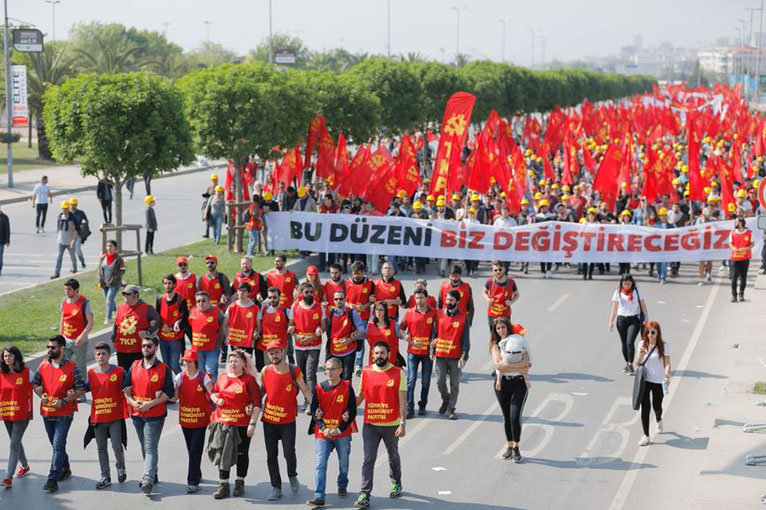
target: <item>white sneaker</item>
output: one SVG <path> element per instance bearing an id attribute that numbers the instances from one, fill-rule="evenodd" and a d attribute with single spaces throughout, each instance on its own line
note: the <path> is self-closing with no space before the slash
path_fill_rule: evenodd
<path id="1" fill-rule="evenodd" d="M 709 282 L 713 281 L 712 280 L 712 275 L 709 273 L 708 272 L 706 280 Z"/>
<path id="2" fill-rule="evenodd" d="M 661 420 L 657 422 L 657 432 L 660 433 L 660 434 L 664 432 L 664 429 L 662 420 Z"/>
<path id="3" fill-rule="evenodd" d="M 697 284 L 699 286 L 703 286 L 704 284 L 704 279 L 700 280 Z"/>
<path id="4" fill-rule="evenodd" d="M 648 445 L 650 441 L 648 436 L 644 435 L 639 442 L 639 446 L 646 446 Z"/>

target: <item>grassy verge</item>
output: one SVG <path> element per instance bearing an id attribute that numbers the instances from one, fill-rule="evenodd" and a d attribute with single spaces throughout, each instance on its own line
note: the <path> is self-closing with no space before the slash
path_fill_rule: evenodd
<path id="1" fill-rule="evenodd" d="M 754 386 L 753 393 L 761 395 L 766 395 L 766 382 L 756 382 Z"/>
<path id="2" fill-rule="evenodd" d="M 38 159 L 38 150 L 37 146 L 34 142 L 31 148 L 29 148 L 26 141 L 13 144 L 13 167 L 14 171 L 21 171 L 38 169 L 59 166 L 59 163 L 51 160 L 46 160 Z M 0 167 L 5 168 L 7 165 L 7 144 L 0 144 Z"/>
<path id="3" fill-rule="evenodd" d="M 16 344 L 26 355 L 44 350 L 45 341 L 50 335 L 58 333 L 60 303 L 64 296 L 63 285 L 67 277 L 9 294 L 0 297 L 0 345 Z M 143 284 L 141 298 L 153 305 L 158 294 L 162 292 L 161 277 L 176 270 L 173 262 L 177 256 L 182 255 L 189 257 L 191 271 L 196 274 L 205 273 L 204 257 L 211 253 L 219 258 L 218 269 L 231 279 L 239 267 L 240 255 L 227 253 L 225 237 L 220 245 L 215 245 L 210 239 L 165 251 L 149 257 L 142 257 Z M 97 287 L 98 281 L 95 269 L 76 274 L 82 294 L 90 299 L 94 314 L 94 331 L 102 329 L 105 316 L 105 300 L 101 291 Z M 136 258 L 126 260 L 125 283 L 137 283 Z M 273 256 L 254 257 L 253 268 L 260 271 L 273 267 Z M 122 298 L 118 296 L 118 305 Z"/>

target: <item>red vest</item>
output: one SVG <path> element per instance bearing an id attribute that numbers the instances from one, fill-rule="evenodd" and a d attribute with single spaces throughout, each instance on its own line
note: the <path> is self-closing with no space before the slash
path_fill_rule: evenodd
<path id="1" fill-rule="evenodd" d="M 84 331 L 87 324 L 87 319 L 84 314 L 86 299 L 83 295 L 78 295 L 75 303 L 70 303 L 65 300 L 62 309 L 62 317 L 63 325 L 61 333 L 64 337 L 71 340 L 76 338 Z"/>
<path id="2" fill-rule="evenodd" d="M 249 381 L 254 379 L 252 375 L 244 374 L 239 377 L 232 378 L 224 373 L 219 375 L 218 379 L 214 386 L 214 393 L 216 393 L 224 400 L 224 404 L 216 407 L 212 420 L 219 423 L 237 426 L 247 426 L 250 421 L 250 416 L 246 414 L 245 409 L 249 404 L 255 400 L 260 401 L 260 395 L 253 396 L 249 394 L 247 389 Z"/>
<path id="3" fill-rule="evenodd" d="M 458 309 L 466 314 L 468 310 L 468 302 L 471 295 L 471 289 L 469 284 L 461 281 L 461 284 L 456 287 L 452 286 L 449 280 L 442 283 L 440 292 L 441 302 L 445 303 L 446 295 L 449 290 L 457 290 L 460 294 L 460 299 L 457 304 Z"/>
<path id="4" fill-rule="evenodd" d="M 382 341 L 389 345 L 389 355 L 388 360 L 393 364 L 395 363 L 398 352 L 398 339 L 393 321 L 392 320 L 388 328 L 380 328 L 372 322 L 369 322 L 366 337 L 369 348 L 368 363 L 372 363 L 372 353 L 374 345 L 378 342 Z"/>
<path id="5" fill-rule="evenodd" d="M 179 296 L 172 304 L 169 305 L 164 295 L 159 299 L 161 309 L 157 310 L 160 316 L 162 325 L 160 327 L 158 331 L 158 335 L 161 340 L 170 341 L 178 340 L 183 338 L 184 332 L 183 330 L 177 332 L 172 329 L 175 323 L 181 319 L 181 315 L 180 306 L 183 301 L 183 296 Z M 163 331 L 163 326 L 169 327 L 170 331 Z"/>
<path id="6" fill-rule="evenodd" d="M 429 308 L 433 309 L 437 309 L 437 302 L 434 296 L 428 295 L 426 299 L 426 303 Z M 406 305 L 408 309 L 416 307 L 415 297 L 413 293 L 408 299 Z"/>
<path id="7" fill-rule="evenodd" d="M 366 403 L 364 414 L 364 422 L 372 424 L 388 423 L 400 419 L 399 404 L 399 390 L 403 373 L 401 368 L 393 366 L 384 371 L 377 371 L 371 365 L 363 368 L 361 386 Z"/>
<path id="8" fill-rule="evenodd" d="M 195 304 L 195 295 L 197 291 L 197 287 L 196 285 L 197 279 L 196 275 L 192 273 L 188 273 L 187 279 L 182 279 L 176 273 L 176 284 L 175 291 L 181 295 L 186 300 L 188 309 L 191 309 Z"/>
<path id="9" fill-rule="evenodd" d="M 179 423 L 182 428 L 204 428 L 210 423 L 211 407 L 207 393 L 203 383 L 206 374 L 200 371 L 194 378 L 189 378 L 185 372 L 181 372 L 181 381 L 178 387 L 179 405 Z"/>
<path id="10" fill-rule="evenodd" d="M 275 270 L 271 270 L 267 275 L 266 280 L 269 287 L 273 286 L 280 289 L 280 306 L 287 308 L 292 307 L 294 300 L 294 294 L 296 282 L 295 274 L 288 269 L 283 275 L 277 274 Z"/>
<path id="11" fill-rule="evenodd" d="M 96 368 L 88 370 L 88 380 L 92 396 L 90 419 L 91 423 L 105 423 L 127 418 L 129 414 L 129 409 L 123 391 L 123 379 L 124 371 L 120 366 L 116 366 L 106 373 L 102 373 Z"/>
<path id="12" fill-rule="evenodd" d="M 509 278 L 507 280 L 506 285 L 497 285 L 493 277 L 488 280 L 488 292 L 491 298 L 488 308 L 488 315 L 492 317 L 511 317 L 511 307 L 506 304 L 506 301 L 511 299 L 513 292 L 513 279 Z"/>
<path id="13" fill-rule="evenodd" d="M 433 325 L 437 312 L 435 308 L 431 308 L 425 313 L 418 312 L 416 308 L 409 308 L 405 316 L 405 326 L 416 346 L 408 344 L 408 353 L 415 355 L 425 356 L 429 355 L 430 342 Z"/>
<path id="14" fill-rule="evenodd" d="M 146 302 L 140 301 L 134 308 L 124 303 L 117 307 L 115 322 L 116 326 L 116 333 L 114 343 L 116 352 L 121 353 L 141 353 L 141 339 L 138 332 L 145 330 L 150 326 L 147 317 L 147 311 L 149 306 Z"/>
<path id="15" fill-rule="evenodd" d="M 316 385 L 316 393 L 319 407 L 323 412 L 322 420 L 328 429 L 339 428 L 343 413 L 345 413 L 348 407 L 350 381 L 345 380 L 341 380 L 338 385 L 328 391 L 324 391 L 321 384 Z M 333 436 L 331 439 L 336 439 L 348 436 L 353 432 L 357 432 L 355 419 L 340 435 Z M 329 438 L 321 432 L 318 425 L 315 425 L 315 438 L 326 439 Z"/>
<path id="16" fill-rule="evenodd" d="M 332 280 L 329 280 L 324 283 L 323 293 L 324 299 L 327 303 L 327 315 L 329 316 L 330 312 L 334 307 L 334 294 L 336 291 L 343 290 L 345 293 L 345 283 L 342 281 L 338 283 L 333 282 Z"/>
<path id="17" fill-rule="evenodd" d="M 314 335 L 323 320 L 322 305 L 316 300 L 309 309 L 304 309 L 300 302 L 296 302 L 293 306 L 293 315 L 295 328 L 294 341 L 294 345 L 296 349 L 311 349 L 321 347 L 321 335 L 315 337 L 308 343 L 301 344 L 296 340 L 303 336 L 307 336 Z"/>
<path id="18" fill-rule="evenodd" d="M 59 409 L 56 409 L 52 404 L 52 398 L 62 399 L 67 396 L 68 389 L 74 389 L 74 374 L 75 364 L 70 361 L 63 365 L 57 368 L 52 365 L 47 358 L 41 364 L 39 370 L 42 381 L 43 390 L 48 396 L 47 400 L 41 398 L 41 404 L 40 411 L 43 416 L 72 416 L 77 409 L 77 402 L 69 402 Z"/>
<path id="19" fill-rule="evenodd" d="M 33 418 L 32 397 L 32 387 L 29 378 L 30 369 L 25 366 L 20 373 L 10 370 L 8 374 L 0 372 L 0 421 L 21 421 Z"/>
<path id="20" fill-rule="evenodd" d="M 283 349 L 287 347 L 287 338 L 288 320 L 285 313 L 285 309 L 280 305 L 273 313 L 267 313 L 266 307 L 263 308 L 261 315 L 261 337 L 257 347 L 260 350 L 266 350 L 266 345 L 271 342 L 275 341 L 279 342 Z"/>
<path id="21" fill-rule="evenodd" d="M 389 282 L 385 282 L 382 277 L 376 279 L 374 283 L 375 287 L 374 294 L 377 302 L 378 301 L 400 298 L 401 290 L 401 283 L 399 280 L 393 279 Z M 395 320 L 398 318 L 399 310 L 399 305 L 388 305 L 388 317 Z"/>
<path id="22" fill-rule="evenodd" d="M 221 324 L 219 322 L 220 309 L 214 306 L 204 312 L 194 306 L 189 315 L 189 322 L 192 332 L 192 347 L 200 351 L 209 351 L 217 349 L 217 339 Z"/>
<path id="23" fill-rule="evenodd" d="M 359 284 L 352 282 L 354 281 L 350 278 L 346 280 L 345 287 L 347 300 L 347 304 L 352 308 L 357 310 L 357 312 L 363 321 L 368 321 L 371 313 L 371 306 L 363 310 L 356 309 L 359 304 L 367 304 L 372 293 L 372 282 L 367 278 L 363 283 Z"/>
<path id="24" fill-rule="evenodd" d="M 741 233 L 734 229 L 731 234 L 731 243 L 734 247 L 731 253 L 731 260 L 735 261 L 744 260 L 749 260 L 751 257 L 751 250 L 749 247 L 752 241 L 751 240 L 752 232 L 748 229 Z"/>
<path id="25" fill-rule="evenodd" d="M 448 316 L 444 310 L 439 310 L 437 314 L 437 331 L 435 356 L 443 358 L 460 358 L 462 355 L 462 338 L 464 329 L 466 326 L 466 315 L 459 311 L 452 317 Z"/>
<path id="26" fill-rule="evenodd" d="M 266 395 L 263 408 L 262 421 L 274 424 L 285 424 L 294 422 L 298 412 L 297 399 L 298 389 L 297 384 L 293 384 L 292 377 L 289 370 L 283 374 L 277 373 L 273 365 L 269 365 L 262 371 L 262 380 L 264 391 Z M 299 367 L 294 367 L 296 380 L 301 374 Z"/>
<path id="27" fill-rule="evenodd" d="M 345 355 L 356 350 L 358 341 L 354 341 L 344 346 L 338 341 L 349 336 L 356 330 L 350 315 L 351 309 L 346 307 L 345 313 L 341 315 L 332 314 L 331 318 L 330 345 L 330 355 Z"/>
<path id="28" fill-rule="evenodd" d="M 133 399 L 139 402 L 151 401 L 156 398 L 157 392 L 161 391 L 164 385 L 167 369 L 167 365 L 161 362 L 152 367 L 147 369 L 142 366 L 142 360 L 136 360 L 132 365 L 130 374 L 133 393 Z M 164 403 L 153 407 L 146 412 L 140 412 L 131 407 L 131 415 L 145 418 L 154 417 L 160 417 L 166 415 L 166 404 Z"/>
<path id="29" fill-rule="evenodd" d="M 221 282 L 220 273 L 217 273 L 215 278 L 211 278 L 209 274 L 205 273 L 200 278 L 199 290 L 207 292 L 209 296 L 210 303 L 217 307 L 223 295 L 225 291 Z"/>
<path id="30" fill-rule="evenodd" d="M 232 285 L 235 295 L 240 283 L 246 282 L 250 285 L 251 289 L 248 295 L 250 299 L 255 301 L 258 294 L 261 289 L 259 287 L 260 276 L 258 272 L 252 271 L 249 277 L 243 276 L 240 271 L 235 274 Z"/>
<path id="31" fill-rule="evenodd" d="M 247 307 L 243 307 L 235 301 L 229 307 L 227 312 L 229 320 L 227 342 L 229 346 L 253 348 L 253 335 L 256 330 L 259 308 L 257 304 Z"/>

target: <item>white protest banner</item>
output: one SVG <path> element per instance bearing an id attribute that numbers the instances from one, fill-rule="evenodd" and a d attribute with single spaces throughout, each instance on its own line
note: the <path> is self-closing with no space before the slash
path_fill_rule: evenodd
<path id="1" fill-rule="evenodd" d="M 697 226 L 664 229 L 618 224 L 584 224 L 561 222 L 547 222 L 510 228 L 445 221 L 416 220 L 411 218 L 294 212 L 275 212 L 266 214 L 269 247 L 278 250 L 292 249 L 317 252 L 390 255 L 468 260 L 505 260 L 509 261 L 586 263 L 597 262 L 662 262 L 712 260 L 721 260 L 730 258 L 729 237 L 734 221 L 713 222 Z M 760 253 L 762 240 L 754 218 L 747 218 L 747 227 L 754 231 L 753 240 L 756 244 L 751 252 L 757 257 Z"/>
<path id="2" fill-rule="evenodd" d="M 11 65 L 12 89 L 12 126 L 28 126 L 29 119 L 26 66 L 20 65 Z"/>

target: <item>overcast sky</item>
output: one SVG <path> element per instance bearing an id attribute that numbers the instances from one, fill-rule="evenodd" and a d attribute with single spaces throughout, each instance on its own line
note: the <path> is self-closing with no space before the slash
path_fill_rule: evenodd
<path id="1" fill-rule="evenodd" d="M 530 29 L 535 31 L 535 62 L 543 60 L 541 36 L 547 38 L 545 59 L 573 60 L 591 56 L 617 54 L 622 46 L 632 44 L 635 35 L 640 34 L 646 47 L 667 41 L 677 46 L 696 46 L 714 41 L 719 37 L 733 37 L 740 18 L 746 20 L 746 31 L 750 31 L 750 14 L 744 7 L 757 7 L 757 0 L 447 0 L 391 0 L 391 54 L 417 52 L 438 60 L 454 55 L 456 47 L 456 12 L 449 7 L 466 7 L 460 13 L 460 50 L 475 59 L 487 58 L 500 60 L 502 49 L 502 19 L 508 19 L 506 34 L 506 59 L 527 66 L 532 58 Z M 114 22 L 162 32 L 167 21 L 167 38 L 191 50 L 206 38 L 205 20 L 211 21 L 209 38 L 243 55 L 268 35 L 268 0 L 62 0 L 56 7 L 56 37 L 62 40 L 75 23 L 93 21 Z M 273 0 L 273 31 L 300 36 L 312 50 L 342 46 L 354 52 L 385 53 L 387 36 L 387 0 Z M 43 0 L 8 0 L 9 17 L 37 26 L 51 37 L 52 27 L 51 6 Z M 758 27 L 757 11 L 754 26 Z"/>

